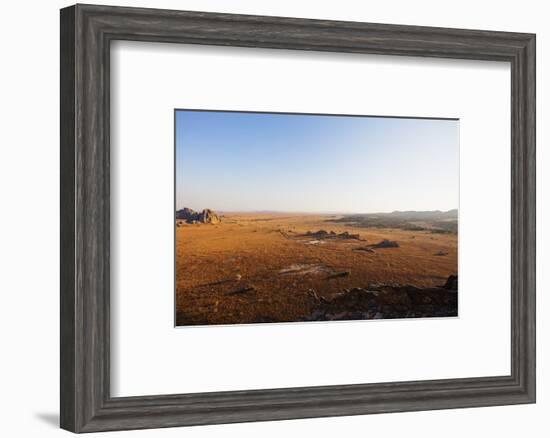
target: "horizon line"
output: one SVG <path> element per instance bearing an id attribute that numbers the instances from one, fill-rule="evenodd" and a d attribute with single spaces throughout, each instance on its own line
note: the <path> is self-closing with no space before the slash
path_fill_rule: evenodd
<path id="1" fill-rule="evenodd" d="M 208 209 L 216 213 L 263 213 L 300 214 L 308 214 L 313 215 L 317 214 L 322 215 L 344 215 L 377 214 L 421 212 L 442 212 L 444 213 L 454 211 L 459 211 L 458 207 L 449 209 L 407 210 L 376 211 L 367 212 L 363 211 L 360 212 L 356 211 L 347 212 L 339 211 L 302 211 L 280 210 L 271 210 L 267 209 L 253 210 L 229 210 L 215 209 L 208 207 L 199 209 L 193 211 L 202 211 Z M 183 207 L 179 208 L 176 208 L 176 212 L 185 208 L 191 208 L 189 207 Z"/>

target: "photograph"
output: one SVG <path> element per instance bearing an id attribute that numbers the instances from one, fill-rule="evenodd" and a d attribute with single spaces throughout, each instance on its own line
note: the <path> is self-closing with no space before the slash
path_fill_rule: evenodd
<path id="1" fill-rule="evenodd" d="M 175 118 L 175 326 L 443 317 L 458 317 L 459 119 L 451 119 L 193 110 L 177 109 Z"/>

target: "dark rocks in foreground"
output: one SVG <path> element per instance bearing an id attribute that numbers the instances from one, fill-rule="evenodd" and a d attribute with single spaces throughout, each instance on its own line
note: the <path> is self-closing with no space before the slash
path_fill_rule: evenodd
<path id="1" fill-rule="evenodd" d="M 182 220 L 188 223 L 203 223 L 216 224 L 222 221 L 220 216 L 213 211 L 209 209 L 205 209 L 201 212 L 197 212 L 189 208 L 184 208 L 176 211 L 176 220 Z"/>
<path id="2" fill-rule="evenodd" d="M 337 272 L 330 275 L 325 278 L 328 280 L 338 278 L 348 277 L 350 274 L 350 272 L 348 271 L 344 271 L 340 272 Z"/>
<path id="3" fill-rule="evenodd" d="M 458 276 L 456 275 L 452 275 L 450 276 L 449 276 L 443 288 L 450 290 L 453 290 L 457 291 L 458 289 Z"/>
<path id="4" fill-rule="evenodd" d="M 319 297 L 314 290 L 310 291 L 310 296 L 314 303 L 314 311 L 305 320 L 310 321 L 356 320 L 375 319 L 413 318 L 424 317 L 449 317 L 458 315 L 458 301 L 457 297 L 458 277 L 453 275 L 447 278 L 445 285 L 429 288 L 420 288 L 410 285 L 380 284 L 372 284 L 365 288 L 346 289 L 332 299 L 328 300 L 323 297 Z"/>

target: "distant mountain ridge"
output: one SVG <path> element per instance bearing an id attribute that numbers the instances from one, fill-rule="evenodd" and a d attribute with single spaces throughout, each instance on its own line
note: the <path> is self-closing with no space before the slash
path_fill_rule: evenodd
<path id="1" fill-rule="evenodd" d="M 409 220 L 433 220 L 458 219 L 458 209 L 450 209 L 452 210 L 444 211 L 439 210 L 417 211 L 412 210 L 408 211 L 394 211 L 390 213 L 375 213 L 365 214 L 365 216 L 374 216 L 387 217 L 389 216 Z M 361 214 L 356 216 L 362 216 Z"/>
<path id="2" fill-rule="evenodd" d="M 394 228 L 399 228 L 407 230 L 424 231 L 428 231 L 436 233 L 458 233 L 458 209 L 453 209 L 446 211 L 435 210 L 433 211 L 396 211 L 389 213 L 377 213 L 344 215 L 337 219 L 329 220 L 332 222 L 339 222 L 361 227 Z"/>

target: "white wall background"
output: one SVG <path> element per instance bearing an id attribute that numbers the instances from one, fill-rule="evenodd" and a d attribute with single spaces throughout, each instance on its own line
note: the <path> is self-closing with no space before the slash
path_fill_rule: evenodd
<path id="1" fill-rule="evenodd" d="M 0 271 L 2 302 L 0 309 L 1 356 L 0 367 L 0 406 L 2 435 L 50 437 L 66 433 L 57 428 L 58 414 L 59 222 L 58 82 L 59 78 L 59 9 L 69 2 L 51 1 L 6 2 L 2 7 L 0 89 L 1 108 L 0 143 L 1 147 L 0 172 Z M 545 334 L 550 331 L 550 319 L 543 318 L 550 309 L 550 301 L 544 291 L 550 286 L 550 273 L 543 268 L 548 263 L 550 238 L 544 223 L 549 207 L 550 177 L 542 171 L 550 159 L 547 146 L 550 130 L 544 121 L 549 119 L 550 89 L 546 80 L 550 75 L 550 20 L 543 1 L 527 0 L 522 2 L 465 0 L 453 3 L 423 0 L 391 0 L 369 3 L 350 0 L 330 1 L 280 0 L 206 0 L 112 1 L 102 0 L 106 4 L 347 20 L 532 32 L 537 32 L 538 214 L 538 405 L 471 409 L 245 424 L 117 433 L 116 436 L 166 436 L 213 437 L 218 435 L 241 437 L 299 435 L 331 436 L 344 434 L 351 437 L 368 435 L 440 437 L 478 436 L 489 433 L 494 436 L 548 436 L 550 429 L 545 414 L 550 410 L 550 366 L 548 362 L 550 350 Z"/>

